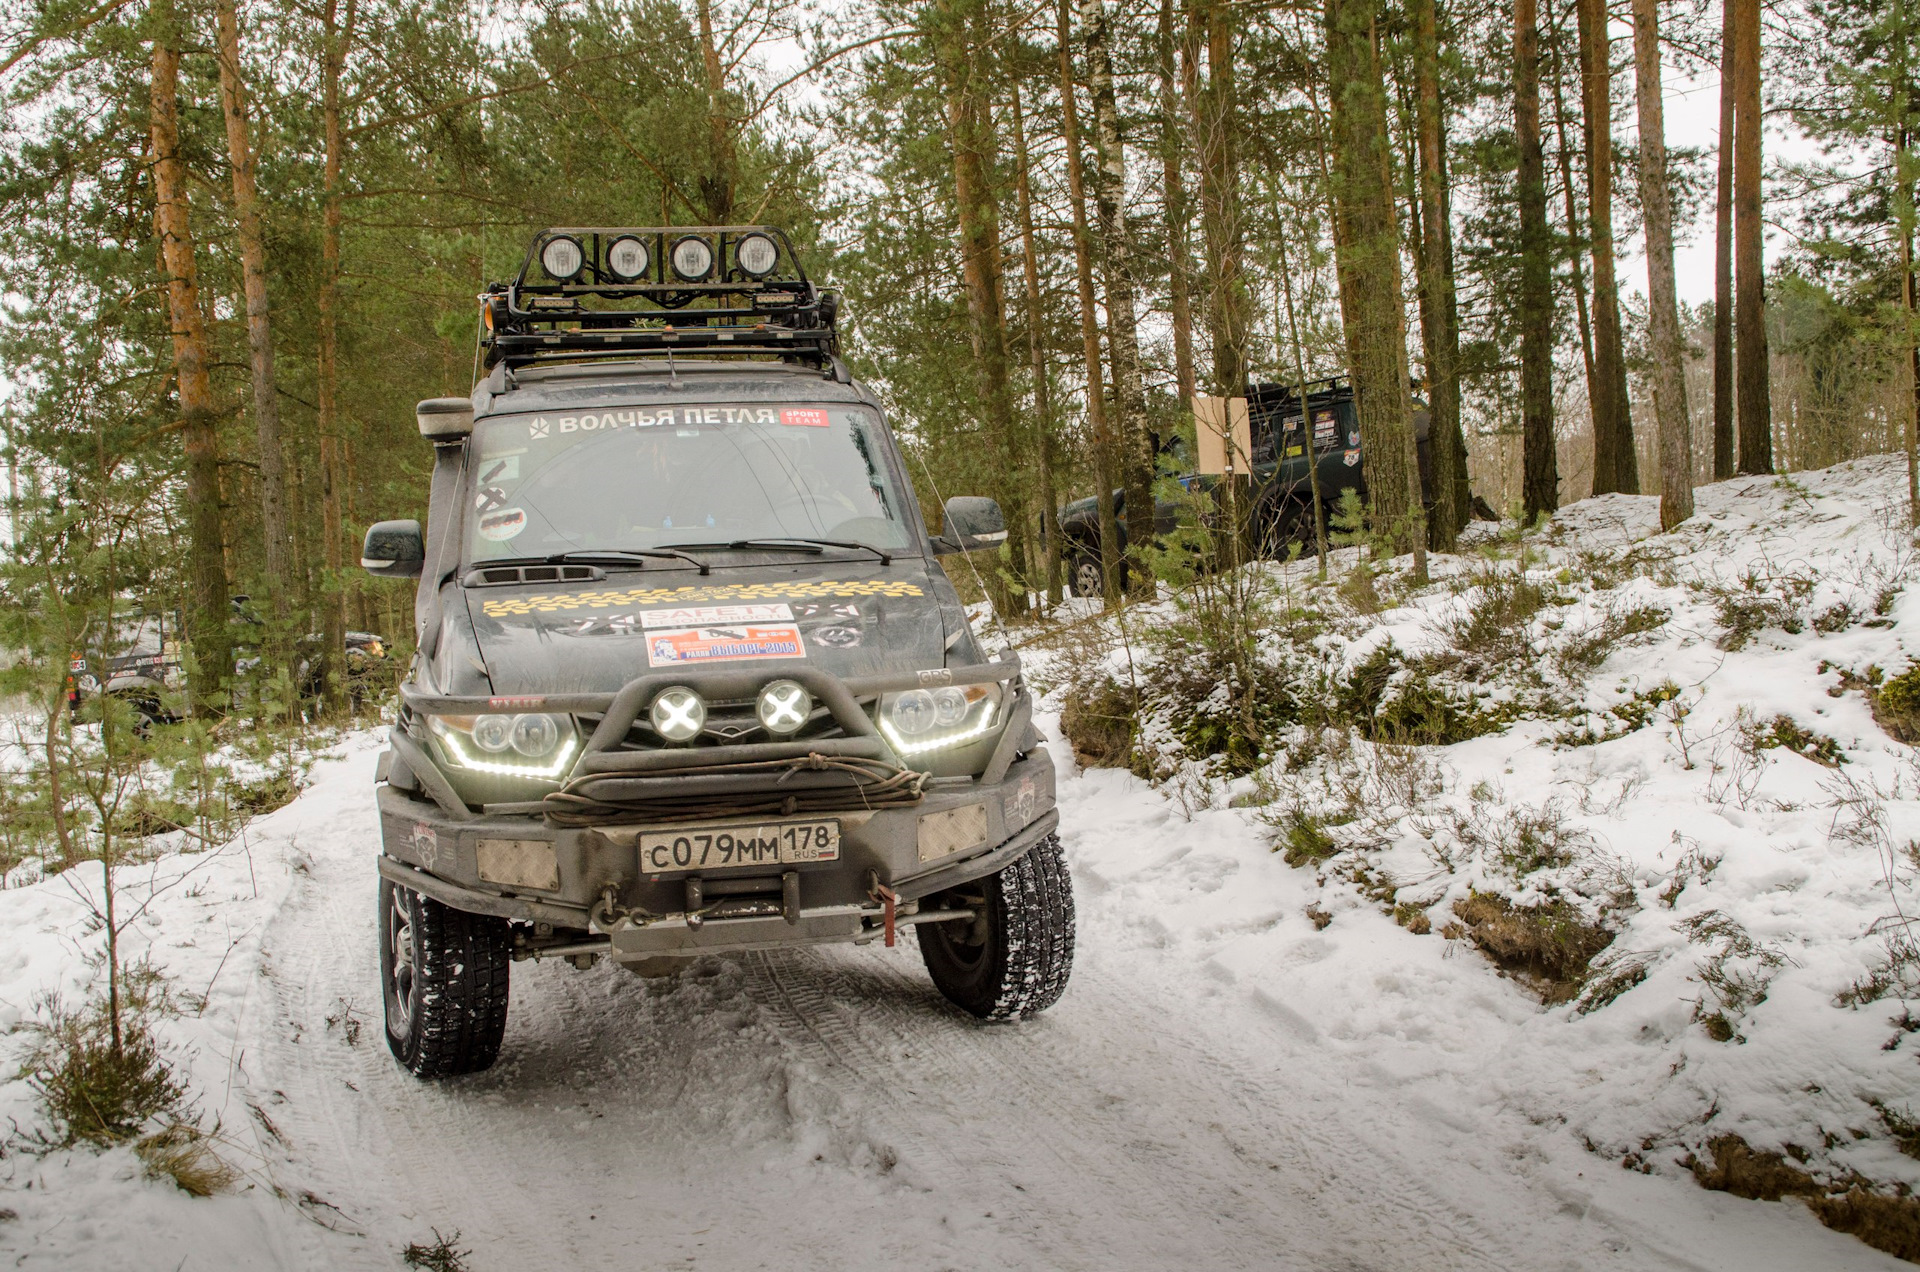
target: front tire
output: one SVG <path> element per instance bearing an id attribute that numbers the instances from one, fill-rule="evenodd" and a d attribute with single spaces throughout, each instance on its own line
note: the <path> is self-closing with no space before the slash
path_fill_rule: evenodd
<path id="1" fill-rule="evenodd" d="M 437 1078 L 482 1071 L 497 1059 L 507 1019 L 512 940 L 507 920 L 459 911 L 383 878 L 379 887 L 382 989 L 387 1040 L 394 1057 L 419 1078 Z"/>
<path id="2" fill-rule="evenodd" d="M 1098 558 L 1090 556 L 1081 556 L 1073 567 L 1072 584 L 1074 595 L 1082 599 L 1097 599 L 1103 596 L 1104 584 L 1102 568 Z"/>
<path id="3" fill-rule="evenodd" d="M 1052 1006 L 1064 992 L 1071 973 L 1075 942 L 1075 913 L 1070 877 L 1057 836 L 1050 834 L 996 874 L 924 900 L 924 908 L 969 908 L 979 916 L 971 923 L 959 921 L 916 924 L 922 955 L 934 984 L 950 1002 L 984 1021 L 1027 1019 Z"/>

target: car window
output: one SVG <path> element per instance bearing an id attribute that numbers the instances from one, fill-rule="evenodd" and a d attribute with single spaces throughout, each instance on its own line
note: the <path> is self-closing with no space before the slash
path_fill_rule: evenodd
<path id="1" fill-rule="evenodd" d="M 479 421 L 470 462 L 468 539 L 470 560 L 594 549 L 647 548 L 665 544 L 787 537 L 843 539 L 891 549 L 909 545 L 904 502 L 884 459 L 885 439 L 876 413 L 858 406 L 728 405 L 719 403 L 501 417 Z"/>

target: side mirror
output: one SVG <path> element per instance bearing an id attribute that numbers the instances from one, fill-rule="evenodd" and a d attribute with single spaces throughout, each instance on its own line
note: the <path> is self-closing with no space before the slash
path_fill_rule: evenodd
<path id="1" fill-rule="evenodd" d="M 956 496 L 947 500 L 944 509 L 944 533 L 933 543 L 937 555 L 979 550 L 996 546 L 1008 538 L 1004 517 L 996 501 L 990 497 Z"/>
<path id="2" fill-rule="evenodd" d="M 469 398 L 446 397 L 422 400 L 416 405 L 416 420 L 422 436 L 435 444 L 455 442 L 470 436 L 474 426 L 474 410 Z"/>
<path id="3" fill-rule="evenodd" d="M 376 523 L 367 530 L 363 546 L 361 564 L 372 576 L 388 578 L 418 578 L 424 569 L 425 548 L 421 525 L 417 520 L 390 520 Z"/>

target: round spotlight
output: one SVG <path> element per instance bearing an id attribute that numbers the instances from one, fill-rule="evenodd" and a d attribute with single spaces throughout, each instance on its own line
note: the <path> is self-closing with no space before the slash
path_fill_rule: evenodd
<path id="1" fill-rule="evenodd" d="M 682 686 L 675 686 L 662 691 L 655 699 L 650 710 L 650 720 L 655 731 L 663 738 L 672 742 L 690 741 L 699 735 L 704 727 L 707 712 L 705 703 L 692 689 Z"/>
<path id="2" fill-rule="evenodd" d="M 789 680 L 771 682 L 763 688 L 757 700 L 757 715 L 763 726 L 771 733 L 782 736 L 794 734 L 805 724 L 811 713 L 813 704 L 810 694 L 799 683 Z"/>
<path id="3" fill-rule="evenodd" d="M 529 714 L 514 717 L 510 743 L 514 750 L 526 757 L 537 757 L 551 753 L 560 741 L 560 728 L 552 716 L 544 714 Z"/>
<path id="4" fill-rule="evenodd" d="M 471 733 L 476 745 L 484 752 L 497 753 L 505 751 L 511 745 L 514 728 L 514 717 L 503 715 L 482 715 L 475 718 Z"/>
<path id="5" fill-rule="evenodd" d="M 691 235 L 680 238 L 672 245 L 670 260 L 674 273 L 683 281 L 694 282 L 706 279 L 712 272 L 714 265 L 714 255 L 712 246 L 705 238 Z"/>
<path id="6" fill-rule="evenodd" d="M 965 718 L 969 704 L 966 694 L 961 688 L 943 687 L 933 692 L 935 724 L 942 728 L 958 725 Z"/>
<path id="7" fill-rule="evenodd" d="M 926 690 L 916 689 L 904 692 L 892 702 L 889 714 L 892 722 L 901 734 L 914 735 L 925 733 L 934 726 L 937 709 L 933 695 Z"/>
<path id="8" fill-rule="evenodd" d="M 569 236 L 561 235 L 551 239 L 541 248 L 540 259 L 542 267 L 551 278 L 562 283 L 570 282 L 578 276 L 585 262 L 584 252 L 579 241 Z"/>
<path id="9" fill-rule="evenodd" d="M 774 270 L 778 259 L 778 248 L 768 235 L 754 233 L 740 237 L 735 246 L 735 260 L 741 271 L 756 279 L 764 278 Z"/>
<path id="10" fill-rule="evenodd" d="M 606 258 L 608 269 L 619 281 L 631 283 L 646 275 L 651 262 L 649 250 L 644 242 L 634 236 L 623 236 L 614 240 L 607 249 Z"/>

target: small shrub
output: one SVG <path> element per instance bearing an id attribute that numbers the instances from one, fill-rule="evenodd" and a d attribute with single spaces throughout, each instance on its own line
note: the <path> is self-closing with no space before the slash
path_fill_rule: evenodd
<path id="1" fill-rule="evenodd" d="M 1579 995 L 1574 1011 L 1582 1015 L 1601 1009 L 1644 981 L 1654 960 L 1648 953 L 1605 953 L 1591 964 L 1589 976 Z"/>
<path id="2" fill-rule="evenodd" d="M 1090 767 L 1126 767 L 1130 759 L 1137 730 L 1138 695 L 1132 689 L 1111 679 L 1101 679 L 1088 690 L 1068 696 L 1061 714 L 1061 726 L 1081 764 Z"/>
<path id="3" fill-rule="evenodd" d="M 1510 808 L 1477 799 L 1465 812 L 1453 812 L 1449 829 L 1462 846 L 1487 856 L 1517 879 L 1538 871 L 1569 866 L 1594 845 L 1590 834 L 1568 823 L 1565 807 L 1557 800 L 1550 799 L 1537 808 L 1521 805 Z"/>
<path id="4" fill-rule="evenodd" d="M 1869 702 L 1875 719 L 1887 733 L 1897 740 L 1911 744 L 1920 742 L 1920 663 L 1916 663 L 1900 675 L 1887 678 L 1876 689 L 1868 688 Z"/>
<path id="5" fill-rule="evenodd" d="M 224 1191 L 238 1179 L 238 1172 L 214 1152 L 209 1136 L 188 1123 L 176 1123 L 137 1141 L 135 1151 L 143 1162 L 150 1177 L 169 1179 L 191 1196 L 208 1197 Z"/>
<path id="6" fill-rule="evenodd" d="M 1741 649 L 1761 631 L 1772 628 L 1794 634 L 1804 630 L 1803 606 L 1815 583 L 1810 575 L 1796 572 L 1775 576 L 1751 569 L 1736 585 L 1706 584 L 1701 587 L 1714 599 L 1716 621 L 1724 631 L 1717 642 L 1719 648 L 1731 652 Z"/>
<path id="7" fill-rule="evenodd" d="M 1432 924 L 1425 906 L 1411 903 L 1398 903 L 1394 906 L 1393 915 L 1395 922 L 1413 934 L 1418 935 L 1429 934 L 1432 930 Z"/>
<path id="8" fill-rule="evenodd" d="M 1494 715 L 1464 701 L 1439 684 L 1426 664 L 1406 665 L 1397 648 L 1390 641 L 1377 648 L 1334 689 L 1332 707 L 1337 722 L 1348 724 L 1370 742 L 1404 745 L 1448 745 L 1499 730 L 1502 722 Z"/>
<path id="9" fill-rule="evenodd" d="M 1333 856 L 1339 849 L 1339 845 L 1328 832 L 1326 821 L 1293 807 L 1282 814 L 1278 822 L 1277 851 L 1281 851 L 1288 866 L 1299 867 L 1313 864 Z"/>
<path id="10" fill-rule="evenodd" d="M 1469 607 L 1467 613 L 1447 624 L 1447 634 L 1454 648 L 1464 656 L 1493 661 L 1532 658 L 1533 650 L 1528 630 L 1535 615 L 1547 602 L 1546 592 L 1520 574 L 1501 572 L 1481 580 L 1478 597 Z"/>
<path id="11" fill-rule="evenodd" d="M 156 1118 L 180 1108 L 186 1096 L 185 1088 L 173 1075 L 142 1015 L 123 1010 L 119 1044 L 115 1047 L 111 1022 L 104 1002 L 76 1011 L 67 1009 L 56 996 L 43 1000 L 40 1020 L 29 1027 L 38 1037 L 20 1072 L 67 1143 L 82 1141 L 104 1145 L 130 1138 Z"/>
<path id="12" fill-rule="evenodd" d="M 1850 626 L 1857 616 L 1853 608 L 1848 602 L 1841 601 L 1823 609 L 1813 617 L 1812 624 L 1815 630 L 1823 634 L 1835 634 L 1843 631 Z"/>
<path id="13" fill-rule="evenodd" d="M 1695 1004 L 1694 1018 L 1716 1042 L 1744 1041 L 1737 1026 L 1747 1011 L 1765 1001 L 1772 973 L 1787 961 L 1780 952 L 1753 939 L 1740 923 L 1715 909 L 1682 921 L 1677 927 L 1691 942 L 1716 946 L 1696 970 L 1696 977 L 1706 990 Z"/>
<path id="14" fill-rule="evenodd" d="M 1753 723 L 1743 730 L 1743 742 L 1753 751 L 1784 748 L 1826 767 L 1836 768 L 1847 759 L 1835 739 L 1800 726 L 1792 717 L 1783 714 L 1763 723 Z"/>
<path id="15" fill-rule="evenodd" d="M 1612 653 L 1635 636 L 1657 630 L 1670 620 L 1670 611 L 1662 607 L 1643 604 L 1607 611 L 1594 626 L 1570 637 L 1555 654 L 1555 661 L 1562 676 L 1570 680 L 1578 680 L 1598 669 Z"/>
<path id="16" fill-rule="evenodd" d="M 442 1235 L 436 1227 L 433 1231 L 433 1244 L 411 1243 L 402 1251 L 403 1260 L 408 1267 L 430 1272 L 468 1272 L 464 1260 L 471 1255 L 471 1251 L 458 1248 L 457 1244 L 461 1235 L 457 1229 L 448 1235 Z"/>
<path id="17" fill-rule="evenodd" d="M 1536 906 L 1518 907 L 1501 895 L 1476 892 L 1454 904 L 1453 911 L 1464 926 L 1462 934 L 1505 971 L 1533 980 L 1544 1002 L 1550 1005 L 1573 999 L 1584 985 L 1593 961 L 1613 939 L 1613 933 L 1583 915 L 1567 901 L 1558 899 Z"/>

